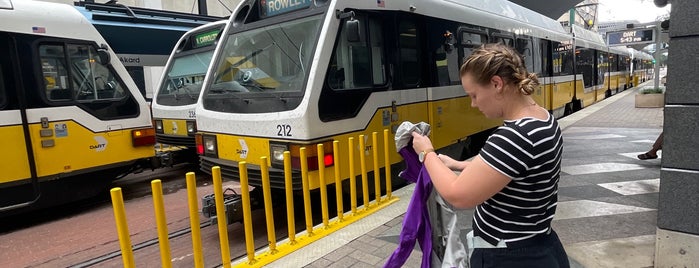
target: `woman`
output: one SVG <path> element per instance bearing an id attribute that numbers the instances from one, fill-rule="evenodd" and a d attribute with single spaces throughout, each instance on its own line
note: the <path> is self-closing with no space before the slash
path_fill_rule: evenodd
<path id="1" fill-rule="evenodd" d="M 473 237 L 468 243 L 473 251 L 470 258 L 471 267 L 569 267 L 567 256 L 558 236 L 550 227 L 556 208 L 562 146 L 561 131 L 556 121 L 548 111 L 537 105 L 530 95 L 539 86 L 536 74 L 528 74 L 521 55 L 508 46 L 497 44 L 487 44 L 475 50 L 462 66 L 460 72 L 463 87 L 471 99 L 471 106 L 479 109 L 486 117 L 503 119 L 505 124 L 494 131 L 478 155 L 471 161 L 457 161 L 445 155 L 437 155 L 428 137 L 413 132 L 413 148 L 419 153 L 436 189 L 444 199 L 459 208 L 476 208 L 473 219 Z M 463 170 L 457 176 L 452 170 Z"/>

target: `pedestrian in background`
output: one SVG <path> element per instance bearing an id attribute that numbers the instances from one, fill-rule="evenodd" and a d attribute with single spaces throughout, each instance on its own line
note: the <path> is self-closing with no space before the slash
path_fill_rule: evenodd
<path id="1" fill-rule="evenodd" d="M 473 231 L 468 236 L 471 267 L 569 267 L 566 253 L 556 233 L 552 230 L 551 225 L 556 210 L 559 175 L 561 166 L 562 144 L 561 131 L 557 122 L 548 111 L 536 104 L 530 94 L 539 86 L 536 74 L 528 73 L 524 64 L 523 57 L 512 48 L 501 44 L 487 44 L 473 51 L 460 68 L 461 83 L 471 100 L 471 106 L 479 109 L 486 117 L 503 119 L 505 124 L 495 130 L 477 156 L 471 161 L 457 161 L 445 155 L 437 155 L 429 137 L 413 132 L 413 149 L 418 153 L 433 182 L 435 188 L 443 198 L 457 208 L 476 208 L 473 218 Z M 462 170 L 458 175 L 451 170 Z"/>

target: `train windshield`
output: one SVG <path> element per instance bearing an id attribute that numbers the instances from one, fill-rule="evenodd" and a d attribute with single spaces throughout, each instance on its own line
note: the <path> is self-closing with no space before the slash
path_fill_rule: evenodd
<path id="1" fill-rule="evenodd" d="M 214 50 L 206 50 L 194 54 L 176 55 L 174 61 L 169 67 L 159 90 L 157 100 L 158 104 L 175 106 L 182 105 L 194 104 L 197 100 L 202 87 L 205 75 L 213 55 Z"/>
<path id="2" fill-rule="evenodd" d="M 322 16 L 317 15 L 262 27 L 243 32 L 231 34 L 227 38 L 221 55 L 213 69 L 211 86 L 204 94 L 204 108 L 212 110 L 237 113 L 270 112 L 281 111 L 293 109 L 294 103 L 299 103 L 294 99 L 300 99 L 312 59 L 313 51 L 322 22 Z M 253 99 L 257 100 L 255 107 L 250 107 Z M 241 99 L 247 100 L 241 103 Z"/>

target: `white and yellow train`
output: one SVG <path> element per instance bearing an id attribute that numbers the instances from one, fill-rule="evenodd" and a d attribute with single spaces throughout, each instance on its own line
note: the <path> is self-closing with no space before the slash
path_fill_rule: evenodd
<path id="1" fill-rule="evenodd" d="M 148 106 L 119 60 L 93 26 L 73 6 L 43 2 L 2 0 L 0 4 L 0 15 L 4 22 L 0 25 L 0 51 L 4 52 L 0 61 L 0 145 L 4 150 L 0 180 L 0 215 L 29 208 L 53 205 L 89 196 L 105 189 L 111 180 L 132 170 L 136 165 L 153 157 L 154 132 Z"/>
<path id="2" fill-rule="evenodd" d="M 216 45 L 227 22 L 225 20 L 210 23 L 191 29 L 182 36 L 174 47 L 166 65 L 155 95 L 151 104 L 151 108 L 156 134 L 156 139 L 159 144 L 168 145 L 158 149 L 158 154 L 169 154 L 163 158 L 170 162 L 164 165 L 183 162 L 197 162 L 198 158 L 195 148 L 196 118 L 195 109 L 206 73 L 210 64 Z"/>
<path id="3" fill-rule="evenodd" d="M 247 161 L 251 184 L 260 185 L 259 165 L 269 165 L 273 187 L 283 188 L 282 151 L 290 151 L 294 168 L 299 166 L 299 148 L 307 146 L 311 189 L 319 187 L 318 174 L 323 171 L 327 182 L 334 182 L 333 167 L 318 170 L 317 157 L 324 157 L 330 166 L 334 162 L 331 141 L 340 140 L 339 156 L 348 156 L 347 139 L 395 128 L 403 121 L 426 122 L 432 126 L 431 139 L 440 152 L 460 157 L 476 154 L 489 131 L 502 122 L 485 119 L 479 111 L 470 107 L 470 100 L 460 85 L 459 66 L 473 48 L 488 42 L 501 42 L 515 47 L 524 57 L 529 71 L 539 74 L 542 84 L 533 97 L 553 114 L 560 117 L 592 104 L 629 86 L 629 52 L 609 49 L 599 36 L 582 29 L 575 29 L 575 37 L 556 21 L 507 1 L 446 0 L 386 1 L 327 0 L 305 1 L 243 0 L 235 9 L 217 47 L 196 110 L 201 169 L 209 173 L 212 166 L 221 166 L 224 178 L 238 179 L 238 162 Z M 380 146 L 368 138 L 364 148 L 352 148 L 366 154 L 368 163 L 372 163 L 371 146 Z M 358 166 L 351 174 L 347 165 L 342 165 L 340 175 L 343 180 L 360 171 Z M 325 155 L 317 156 L 314 144 L 324 143 Z M 391 152 L 390 165 L 402 162 L 398 154 Z M 294 188 L 301 188 L 300 173 L 294 172 Z M 268 156 L 268 163 L 260 162 L 261 156 Z M 378 159 L 385 159 L 381 151 Z"/>

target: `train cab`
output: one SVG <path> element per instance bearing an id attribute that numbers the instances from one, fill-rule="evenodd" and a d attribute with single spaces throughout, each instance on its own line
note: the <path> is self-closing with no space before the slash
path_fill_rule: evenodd
<path id="1" fill-rule="evenodd" d="M 44 2 L 2 0 L 0 4 L 0 16 L 4 21 L 0 26 L 0 50 L 6 53 L 0 60 L 0 145 L 6 152 L 2 157 L 3 172 L 0 176 L 0 215 L 13 210 L 42 205 L 52 205 L 93 195 L 105 189 L 109 182 L 133 170 L 138 164 L 149 160 L 154 154 L 153 146 L 155 137 L 147 104 L 116 55 L 95 28 L 73 6 Z"/>

